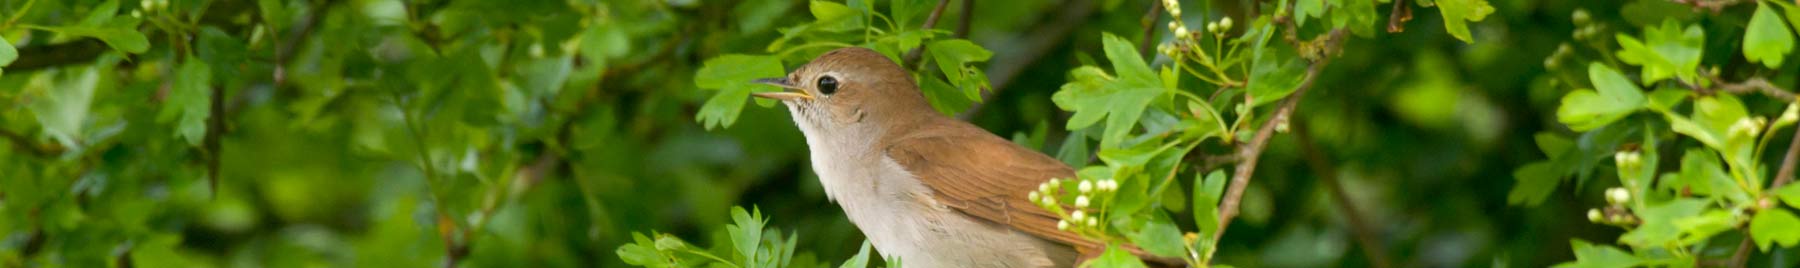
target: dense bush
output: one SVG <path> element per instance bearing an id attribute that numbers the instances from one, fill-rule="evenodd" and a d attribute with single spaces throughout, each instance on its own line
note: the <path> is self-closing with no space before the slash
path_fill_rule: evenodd
<path id="1" fill-rule="evenodd" d="M 939 113 L 957 116 L 1077 167 L 1081 175 L 1045 185 L 1039 205 L 1079 207 L 1064 213 L 1074 232 L 1202 265 L 1253 267 L 1678 266 L 1794 267 L 1800 254 L 1800 186 L 1794 186 L 1797 66 L 1792 57 L 1800 12 L 1791 2 L 1754 0 L 1541 1 L 1537 0 L 954 1 L 312 0 L 0 0 L 0 187 L 0 267 L 443 266 L 498 267 L 829 267 L 900 266 L 905 260 L 883 260 L 823 195 L 801 136 L 782 107 L 746 96 L 775 89 L 748 80 L 779 76 L 829 49 L 853 46 L 873 48 L 907 67 Z M 1114 250 L 1092 263 L 1100 267 L 1133 267 L 1135 259 Z"/>

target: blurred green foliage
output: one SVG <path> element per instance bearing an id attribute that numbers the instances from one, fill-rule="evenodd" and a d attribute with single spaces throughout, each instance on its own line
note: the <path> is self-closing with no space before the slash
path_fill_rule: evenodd
<path id="1" fill-rule="evenodd" d="M 1545 1 L 1539 0 L 1333 1 L 1185 1 L 1173 12 L 1146 13 L 1164 1 L 1074 0 L 951 2 L 936 16 L 935 1 L 631 0 L 0 0 L 0 180 L 0 267 L 588 267 L 655 266 L 662 259 L 697 265 L 860 267 L 883 263 L 818 187 L 803 140 L 781 108 L 743 96 L 770 88 L 742 80 L 778 75 L 831 48 L 868 46 L 906 63 L 935 107 L 1084 169 L 1060 190 L 1078 194 L 1080 181 L 1113 181 L 1119 190 L 1092 197 L 1109 215 L 1090 234 L 1159 251 L 1209 250 L 1207 262 L 1250 267 L 1390 266 L 1720 266 L 1743 247 L 1752 267 L 1792 267 L 1800 253 L 1800 185 L 1773 186 L 1791 143 L 1793 101 L 1760 93 L 1751 80 L 1784 92 L 1798 87 L 1792 40 L 1800 9 L 1782 1 Z M 1228 181 L 1231 156 L 1299 85 L 1311 62 L 1327 59 L 1284 132 L 1269 142 L 1231 226 L 1217 240 L 1183 233 L 1215 233 L 1216 203 Z M 1340 29 L 1348 33 L 1336 51 L 1312 41 Z M 1109 253 L 1096 262 L 1129 266 L 1129 256 Z M 1144 50 L 1145 31 L 1166 47 Z"/>

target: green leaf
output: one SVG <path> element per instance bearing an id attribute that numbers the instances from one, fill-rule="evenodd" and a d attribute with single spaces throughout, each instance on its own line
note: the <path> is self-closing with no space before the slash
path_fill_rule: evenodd
<path id="1" fill-rule="evenodd" d="M 1784 209 L 1776 208 L 1763 210 L 1757 213 L 1751 221 L 1749 228 L 1750 235 L 1761 251 L 1767 252 L 1772 244 L 1787 247 L 1792 247 L 1800 244 L 1800 218 Z"/>
<path id="2" fill-rule="evenodd" d="M 1507 195 L 1508 203 L 1514 205 L 1535 206 L 1542 203 L 1556 187 L 1562 178 L 1562 174 L 1553 169 L 1553 162 L 1541 161 L 1527 164 L 1516 169 L 1512 174 L 1516 183 Z"/>
<path id="3" fill-rule="evenodd" d="M 1145 268 L 1146 266 L 1140 259 L 1117 245 L 1109 245 L 1105 251 L 1101 255 L 1082 264 L 1080 267 L 1095 268 Z"/>
<path id="4" fill-rule="evenodd" d="M 959 39 L 937 41 L 930 43 L 926 51 L 930 54 L 941 70 L 950 80 L 951 84 L 956 86 L 969 100 L 980 101 L 980 92 L 988 86 L 985 74 L 979 69 L 970 65 L 974 63 L 987 61 L 993 54 L 989 51 L 967 40 Z"/>
<path id="5" fill-rule="evenodd" d="M 1785 57 L 1793 50 L 1794 42 L 1794 34 L 1782 21 L 1769 4 L 1759 2 L 1758 7 L 1751 18 L 1743 40 L 1743 53 L 1750 62 L 1759 62 L 1769 68 L 1779 68 Z"/>
<path id="6" fill-rule="evenodd" d="M 1595 245 L 1579 239 L 1571 239 L 1571 245 L 1578 261 L 1558 264 L 1552 267 L 1563 268 L 1624 268 L 1638 266 L 1643 260 L 1625 251 L 1612 246 L 1604 245 Z"/>
<path id="7" fill-rule="evenodd" d="M 1164 89 L 1156 76 L 1137 54 L 1133 45 L 1124 39 L 1107 33 L 1103 41 L 1108 57 L 1119 76 L 1115 79 L 1096 67 L 1084 66 L 1071 71 L 1071 80 L 1051 97 L 1057 106 L 1075 113 L 1068 122 L 1067 129 L 1074 130 L 1088 127 L 1104 118 L 1106 122 L 1101 144 L 1101 148 L 1116 148 L 1134 127 L 1152 100 L 1161 95 Z"/>
<path id="8" fill-rule="evenodd" d="M 206 119 L 211 116 L 211 91 L 210 82 L 212 78 L 211 67 L 203 61 L 191 57 L 182 64 L 176 74 L 172 88 L 162 109 L 157 116 L 157 121 L 164 123 L 174 123 L 176 127 L 175 134 L 187 141 L 189 145 L 198 145 L 203 141 L 207 127 Z"/>
<path id="9" fill-rule="evenodd" d="M 1183 250 L 1182 233 L 1167 216 L 1159 212 L 1152 212 L 1157 216 L 1146 220 L 1135 220 L 1140 224 L 1135 232 L 1128 232 L 1127 237 L 1131 242 L 1147 252 L 1155 255 L 1173 257 L 1182 255 Z"/>
<path id="10" fill-rule="evenodd" d="M 15 47 L 7 40 L 2 36 L 0 36 L 0 67 L 7 66 L 18 58 L 18 53 Z"/>
<path id="11" fill-rule="evenodd" d="M 51 27 L 33 27 L 38 29 L 63 34 L 94 38 L 99 39 L 113 49 L 133 54 L 138 54 L 146 52 L 149 46 L 149 41 L 143 33 L 137 31 L 138 20 L 128 17 L 118 17 L 100 26 L 73 26 Z"/>
<path id="12" fill-rule="evenodd" d="M 1473 39 L 1467 26 L 1467 22 L 1475 22 L 1484 20 L 1486 16 L 1494 12 L 1494 8 L 1488 4 L 1486 0 L 1437 0 L 1436 3 L 1444 19 L 1446 31 L 1456 38 L 1468 43 L 1472 43 Z"/>
<path id="13" fill-rule="evenodd" d="M 1664 112 L 1670 111 L 1683 102 L 1690 96 L 1693 91 L 1689 90 L 1669 87 L 1662 87 L 1650 93 L 1646 107 L 1653 111 Z"/>
<path id="14" fill-rule="evenodd" d="M 1665 181 L 1661 186 L 1678 192 L 1685 190 L 1695 195 L 1712 197 L 1739 203 L 1751 201 L 1748 193 L 1738 186 L 1722 167 L 1716 154 L 1711 151 L 1694 148 L 1686 150 L 1681 161 L 1681 170 L 1673 181 Z"/>
<path id="15" fill-rule="evenodd" d="M 703 65 L 696 73 L 694 79 L 698 87 L 708 89 L 717 89 L 719 92 L 706 102 L 696 115 L 696 120 L 700 122 L 708 129 L 716 127 L 728 127 L 735 122 L 751 92 L 780 91 L 777 87 L 751 82 L 761 78 L 781 77 L 785 75 L 779 60 L 772 56 L 729 54 L 708 60 Z"/>
<path id="16" fill-rule="evenodd" d="M 766 222 L 759 209 L 755 209 L 753 213 L 747 211 L 741 207 L 733 207 L 731 213 L 734 224 L 729 225 L 727 229 L 733 246 L 738 254 L 748 263 L 754 262 L 760 258 L 760 245 L 762 240 L 763 228 Z"/>
<path id="17" fill-rule="evenodd" d="M 579 52 L 584 59 L 602 68 L 606 68 L 608 60 L 624 56 L 632 49 L 629 38 L 622 30 L 620 25 L 607 23 L 601 23 L 587 28 L 580 36 Z"/>
<path id="18" fill-rule="evenodd" d="M 1684 245 L 1693 245 L 1704 241 L 1719 233 L 1735 229 L 1739 222 L 1733 212 L 1722 210 L 1709 210 L 1698 216 L 1683 218 L 1675 220 L 1674 224 L 1681 232 L 1679 244 Z"/>
<path id="19" fill-rule="evenodd" d="M 1643 84 L 1651 84 L 1672 77 L 1677 77 L 1685 81 L 1692 82 L 1698 81 L 1698 69 L 1705 41 L 1704 32 L 1699 26 L 1695 25 L 1683 28 L 1679 22 L 1671 19 L 1664 21 L 1661 27 L 1646 27 L 1644 34 L 1646 40 L 1642 41 L 1629 35 L 1616 34 L 1617 41 L 1623 48 L 1616 53 L 1622 61 L 1643 67 L 1641 75 Z"/>
<path id="20" fill-rule="evenodd" d="M 1297 90 L 1305 74 L 1305 65 L 1302 60 L 1285 50 L 1273 48 L 1259 49 L 1254 57 L 1250 76 L 1246 86 L 1248 92 L 1252 100 L 1250 104 L 1252 108 L 1277 101 Z"/>
<path id="21" fill-rule="evenodd" d="M 1797 208 L 1800 208 L 1800 183 L 1790 183 L 1772 191 L 1773 195 L 1777 196 L 1781 200 L 1785 202 L 1790 206 Z"/>
<path id="22" fill-rule="evenodd" d="M 1645 106 L 1645 98 L 1641 89 L 1619 72 L 1599 63 L 1591 63 L 1589 67 L 1589 76 L 1598 91 L 1588 90 L 1577 90 L 1565 95 L 1557 111 L 1558 120 L 1576 131 L 1588 131 L 1612 123 Z"/>
<path id="23" fill-rule="evenodd" d="M 1295 15 L 1294 18 L 1298 26 L 1304 27 L 1309 17 L 1315 17 L 1313 18 L 1323 17 L 1325 10 L 1325 0 L 1296 0 L 1294 8 Z"/>
<path id="24" fill-rule="evenodd" d="M 1719 151 L 1724 157 L 1725 162 L 1734 168 L 1745 167 L 1749 163 L 1755 142 L 1754 135 L 1730 135 L 1731 128 L 1740 121 L 1749 118 L 1744 104 L 1731 94 L 1717 94 L 1712 96 L 1702 97 L 1695 101 L 1693 117 L 1689 118 L 1672 113 L 1663 113 L 1674 131 L 1691 137 L 1709 147 Z"/>
<path id="25" fill-rule="evenodd" d="M 865 240 L 857 254 L 842 264 L 839 268 L 863 268 L 868 266 L 868 260 L 869 258 L 871 245 L 869 241 Z"/>
<path id="26" fill-rule="evenodd" d="M 1223 170 L 1214 170 L 1203 177 L 1197 177 L 1194 186 L 1194 202 L 1192 206 L 1194 209 L 1195 223 L 1199 230 L 1201 235 L 1210 238 L 1217 229 L 1218 223 L 1218 205 L 1224 185 L 1227 179 Z"/>
<path id="27" fill-rule="evenodd" d="M 1620 242 L 1640 248 L 1660 247 L 1668 244 L 1677 242 L 1681 238 L 1682 230 L 1675 224 L 1677 220 L 1697 216 L 1706 209 L 1710 202 L 1704 199 L 1686 198 L 1650 206 L 1642 211 L 1638 211 L 1643 224 L 1619 237 Z"/>
<path id="28" fill-rule="evenodd" d="M 102 67 L 92 66 L 68 74 L 72 76 L 56 83 L 56 90 L 47 90 L 46 94 L 30 102 L 28 106 L 42 126 L 44 133 L 66 145 L 78 144 L 89 117 L 97 88 L 100 84 Z"/>

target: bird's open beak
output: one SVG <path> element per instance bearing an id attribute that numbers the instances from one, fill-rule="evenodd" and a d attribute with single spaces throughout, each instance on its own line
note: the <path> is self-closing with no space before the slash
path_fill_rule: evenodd
<path id="1" fill-rule="evenodd" d="M 755 97 L 772 99 L 785 101 L 796 100 L 812 100 L 813 96 L 809 95 L 802 89 L 790 83 L 787 78 L 767 78 L 754 80 L 753 82 L 781 87 L 784 90 L 780 92 L 758 92 L 750 94 Z"/>

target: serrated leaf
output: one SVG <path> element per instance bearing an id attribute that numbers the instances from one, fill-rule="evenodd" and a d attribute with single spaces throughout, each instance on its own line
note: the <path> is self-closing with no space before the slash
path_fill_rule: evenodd
<path id="1" fill-rule="evenodd" d="M 932 42 L 928 45 L 926 50 L 932 57 L 942 72 L 950 79 L 951 84 L 957 87 L 969 100 L 980 101 L 980 91 L 987 87 L 987 79 L 980 69 L 970 65 L 974 63 L 987 61 L 993 55 L 989 51 L 967 40 L 959 39 L 951 39 Z"/>
<path id="2" fill-rule="evenodd" d="M 1101 148 L 1117 148 L 1128 132 L 1134 128 L 1150 102 L 1164 92 L 1160 82 L 1136 52 L 1134 46 L 1122 38 L 1107 33 L 1103 41 L 1108 59 L 1113 62 L 1114 69 L 1119 75 L 1115 79 L 1096 67 L 1086 66 L 1071 71 L 1071 80 L 1051 97 L 1059 108 L 1074 112 L 1066 127 L 1071 130 L 1086 128 L 1104 118 L 1106 122 L 1101 144 Z"/>
<path id="3" fill-rule="evenodd" d="M 1790 183 L 1771 192 L 1790 206 L 1797 208 L 1800 208 L 1800 183 Z"/>
<path id="4" fill-rule="evenodd" d="M 1639 216 L 1642 220 L 1643 224 L 1621 236 L 1618 241 L 1639 248 L 1656 247 L 1676 242 L 1681 238 L 1682 230 L 1675 225 L 1677 220 L 1697 216 L 1711 203 L 1703 199 L 1687 198 L 1649 206 L 1642 211 L 1638 211 Z"/>
<path id="5" fill-rule="evenodd" d="M 1494 8 L 1488 4 L 1486 0 L 1437 0 L 1436 3 L 1440 12 L 1444 18 L 1445 28 L 1454 37 L 1467 43 L 1473 43 L 1473 38 L 1467 26 L 1467 22 L 1477 22 L 1485 19 L 1486 16 L 1494 12 Z"/>
<path id="6" fill-rule="evenodd" d="M 1717 155 L 1711 151 L 1695 148 L 1686 150 L 1681 161 L 1681 170 L 1672 181 L 1665 181 L 1660 186 L 1678 191 L 1684 190 L 1699 196 L 1705 196 L 1738 202 L 1748 202 L 1750 198 L 1747 192 L 1736 184 L 1720 163 Z"/>
<path id="7" fill-rule="evenodd" d="M 696 120 L 700 122 L 708 129 L 716 127 L 728 127 L 734 123 L 752 92 L 780 91 L 777 87 L 751 82 L 755 79 L 785 76 L 784 71 L 778 59 L 772 56 L 733 54 L 729 54 L 708 60 L 703 65 L 696 73 L 694 77 L 696 85 L 701 88 L 719 90 L 716 94 L 704 104 L 696 115 Z M 766 106 L 774 104 L 765 100 L 758 100 L 759 104 L 767 102 Z"/>
<path id="8" fill-rule="evenodd" d="M 71 74 L 68 80 L 56 81 L 57 88 L 30 102 L 28 106 L 42 127 L 44 133 L 66 145 L 77 144 L 82 136 L 94 100 L 96 89 L 100 85 L 101 67 L 87 67 Z"/>
<path id="9" fill-rule="evenodd" d="M 743 257 L 746 263 L 753 262 L 761 257 L 759 246 L 762 242 L 763 226 L 766 222 L 758 208 L 752 212 L 747 211 L 741 207 L 733 207 L 731 213 L 734 224 L 728 225 L 727 230 L 736 253 Z"/>
<path id="10" fill-rule="evenodd" d="M 206 120 L 210 115 L 210 93 L 211 67 L 197 58 L 190 58 L 179 67 L 171 89 L 167 98 L 157 116 L 157 121 L 163 123 L 172 123 L 176 126 L 174 134 L 186 140 L 189 145 L 198 145 L 203 140 L 205 131 L 207 127 Z"/>
<path id="11" fill-rule="evenodd" d="M 1792 247 L 1800 244 L 1800 218 L 1784 209 L 1777 208 L 1759 211 L 1752 219 L 1749 228 L 1750 235 L 1760 250 L 1767 253 L 1771 245 L 1780 245 L 1786 247 Z"/>
<path id="12" fill-rule="evenodd" d="M 1624 268 L 1638 266 L 1643 260 L 1630 253 L 1615 247 L 1607 245 L 1595 245 L 1579 239 L 1571 239 L 1571 245 L 1578 261 L 1558 264 L 1552 267 L 1561 268 Z"/>
<path id="13" fill-rule="evenodd" d="M 1552 162 L 1544 161 L 1529 163 L 1516 169 L 1512 175 L 1516 183 L 1508 194 L 1508 204 L 1530 206 L 1535 206 L 1542 203 L 1556 187 L 1559 183 L 1562 175 L 1552 168 Z"/>
<path id="14" fill-rule="evenodd" d="M 1201 235 L 1205 237 L 1211 237 L 1218 227 L 1218 205 L 1224 185 L 1227 179 L 1223 170 L 1215 170 L 1202 177 L 1197 176 L 1194 185 L 1194 202 L 1192 206 L 1194 209 L 1195 223 L 1199 230 Z"/>
<path id="15" fill-rule="evenodd" d="M 1758 7 L 1751 18 L 1745 33 L 1742 47 L 1744 56 L 1751 62 L 1759 62 L 1769 68 L 1779 68 L 1785 57 L 1793 50 L 1794 42 L 1794 34 L 1780 18 L 1769 4 L 1759 2 Z"/>
<path id="16" fill-rule="evenodd" d="M 1306 67 L 1302 60 L 1283 49 L 1268 48 L 1266 49 L 1259 49 L 1254 57 L 1249 80 L 1246 85 L 1247 91 L 1252 100 L 1249 105 L 1253 108 L 1279 100 L 1297 90 L 1305 74 Z"/>
<path id="17" fill-rule="evenodd" d="M 1659 27 L 1646 27 L 1644 31 L 1645 41 L 1622 33 L 1615 36 L 1622 49 L 1616 52 L 1618 57 L 1625 62 L 1643 67 L 1641 75 L 1643 84 L 1652 84 L 1667 78 L 1676 77 L 1689 82 L 1698 81 L 1698 69 L 1705 41 L 1704 32 L 1699 26 L 1693 25 L 1683 28 L 1679 22 L 1669 18 Z"/>
<path id="18" fill-rule="evenodd" d="M 1589 64 L 1589 76 L 1597 90 L 1577 90 L 1565 95 L 1557 111 L 1557 119 L 1577 131 L 1588 131 L 1612 123 L 1645 106 L 1645 98 L 1640 88 L 1617 71 L 1598 63 Z"/>
<path id="19" fill-rule="evenodd" d="M 1314 18 L 1318 18 L 1323 16 L 1325 12 L 1325 0 L 1296 0 L 1294 8 L 1295 15 L 1294 17 L 1295 21 L 1298 26 L 1304 27 L 1309 17 Z"/>

